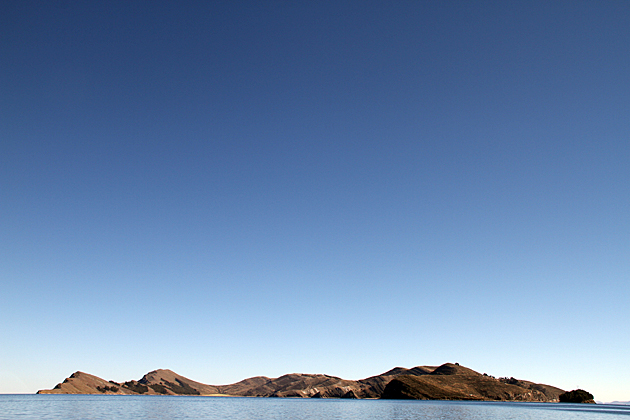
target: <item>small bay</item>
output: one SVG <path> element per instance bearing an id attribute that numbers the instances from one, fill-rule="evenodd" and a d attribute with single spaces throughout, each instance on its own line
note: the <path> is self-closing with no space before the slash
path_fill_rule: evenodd
<path id="1" fill-rule="evenodd" d="M 162 420 L 200 420 L 205 419 L 238 420 L 273 419 L 312 420 L 408 420 L 425 419 L 456 420 L 473 419 L 498 420 L 510 419 L 565 420 L 630 419 L 630 406 L 541 403 L 435 401 L 385 400 L 292 399 L 276 398 L 158 396 L 64 395 L 0 395 L 0 420 L 116 420 L 139 419 Z"/>

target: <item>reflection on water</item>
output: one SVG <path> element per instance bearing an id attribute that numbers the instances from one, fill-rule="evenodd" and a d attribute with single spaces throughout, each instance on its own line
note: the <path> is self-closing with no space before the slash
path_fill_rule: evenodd
<path id="1" fill-rule="evenodd" d="M 630 420 L 630 406 L 527 403 L 507 403 L 436 401 L 368 400 L 249 398 L 162 396 L 48 395 L 0 395 L 0 420 L 111 420 L 142 419 L 157 420 L 188 419 L 254 420 L 258 419 L 273 420 L 413 420 L 429 419 L 450 420 L 506 420 L 513 419 L 526 420 L 621 419 Z"/>

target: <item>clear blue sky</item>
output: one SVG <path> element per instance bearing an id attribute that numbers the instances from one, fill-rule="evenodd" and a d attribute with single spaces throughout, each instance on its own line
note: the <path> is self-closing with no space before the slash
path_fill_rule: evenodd
<path id="1" fill-rule="evenodd" d="M 630 4 L 626 1 L 310 1 L 170 1 L 119 1 L 88 2 L 24 0 L 0 2 L 0 393 L 29 392 L 51 387 L 78 369 L 112 380 L 137 379 L 152 369 L 167 368 L 204 383 L 225 384 L 256 375 L 276 376 L 291 372 L 325 373 L 356 380 L 399 366 L 456 362 L 496 376 L 512 376 L 567 388 L 584 387 L 602 401 L 630 400 Z"/>

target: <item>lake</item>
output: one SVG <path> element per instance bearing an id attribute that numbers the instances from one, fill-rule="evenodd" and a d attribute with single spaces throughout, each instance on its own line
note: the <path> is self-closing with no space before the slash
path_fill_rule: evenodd
<path id="1" fill-rule="evenodd" d="M 76 395 L 0 395 L 0 420 L 125 420 L 129 419 L 173 420 L 177 419 L 188 420 L 216 419 L 225 420 L 286 419 L 297 420 L 406 420 L 425 419 L 454 420 L 474 419 L 487 420 L 511 419 L 562 420 L 581 419 L 588 420 L 605 419 L 609 420 L 620 419 L 630 420 L 630 406 L 538 403 L 381 400 L 300 399 L 224 397 Z"/>

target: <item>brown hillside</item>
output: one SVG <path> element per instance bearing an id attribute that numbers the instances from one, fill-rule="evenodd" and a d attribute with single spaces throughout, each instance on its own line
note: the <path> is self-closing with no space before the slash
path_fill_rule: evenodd
<path id="1" fill-rule="evenodd" d="M 342 379 L 337 377 L 326 375 L 316 374 L 288 374 L 274 379 L 270 379 L 266 382 L 258 386 L 245 391 L 244 396 L 277 397 L 343 397 L 350 391 L 355 391 L 356 387 L 356 382 Z"/>
<path id="2" fill-rule="evenodd" d="M 256 377 L 248 378 L 233 384 L 227 385 L 218 386 L 219 393 L 227 395 L 246 395 L 247 392 L 254 388 L 259 387 L 271 380 L 270 378 L 263 376 L 258 376 Z"/>
<path id="3" fill-rule="evenodd" d="M 457 364 L 450 363 L 446 363 L 433 370 L 430 374 L 433 375 L 439 375 L 450 376 L 454 375 L 469 376 L 483 376 L 483 375 L 471 369 L 461 366 Z"/>
<path id="4" fill-rule="evenodd" d="M 296 374 L 288 374 L 268 381 L 258 386 L 249 389 L 238 395 L 269 397 L 303 397 L 326 398 L 379 398 L 389 381 L 400 374 L 415 375 L 423 375 L 431 372 L 436 368 L 432 367 L 421 366 L 410 369 L 398 367 L 379 375 L 373 376 L 359 381 L 347 380 L 328 375 Z"/>
<path id="5" fill-rule="evenodd" d="M 129 390 L 114 382 L 110 382 L 95 376 L 83 372 L 77 371 L 50 390 L 41 390 L 36 393 L 41 394 L 135 394 L 135 392 Z"/>
<path id="6" fill-rule="evenodd" d="M 418 376 L 428 374 L 434 371 L 436 367 L 426 366 L 419 366 L 409 369 L 397 367 L 381 374 L 363 379 L 358 381 L 360 388 L 359 393 L 356 395 L 360 398 L 379 398 L 382 394 L 387 384 L 394 378 L 400 375 L 407 375 Z"/>
<path id="7" fill-rule="evenodd" d="M 513 380 L 514 383 L 507 383 L 503 380 L 480 374 L 470 369 L 458 365 L 446 364 L 439 367 L 431 374 L 419 376 L 402 375 L 395 378 L 386 386 L 381 398 L 388 399 L 476 400 L 511 401 L 538 401 L 543 402 L 558 401 L 558 395 L 563 391 L 556 388 L 524 381 Z"/>
<path id="8" fill-rule="evenodd" d="M 500 378 L 499 380 L 502 382 L 519 386 L 523 388 L 535 390 L 545 395 L 549 400 L 554 401 L 559 401 L 559 395 L 565 391 L 562 389 L 548 385 L 542 384 L 538 384 L 533 382 L 511 378 Z"/>
<path id="9" fill-rule="evenodd" d="M 169 395 L 211 395 L 220 393 L 217 387 L 200 383 L 187 378 L 167 369 L 159 369 L 146 374 L 138 383 L 146 386 L 151 390 L 158 394 Z"/>

